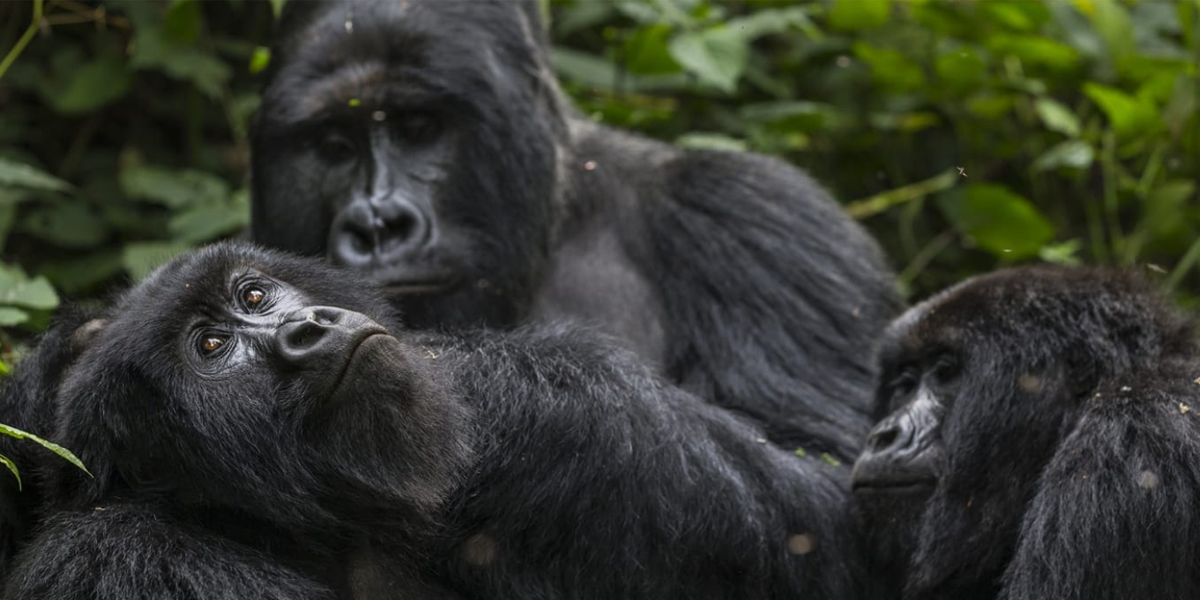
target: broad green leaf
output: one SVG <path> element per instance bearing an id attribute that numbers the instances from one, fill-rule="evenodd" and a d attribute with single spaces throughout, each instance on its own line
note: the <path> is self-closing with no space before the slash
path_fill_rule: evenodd
<path id="1" fill-rule="evenodd" d="M 269 0 L 272 10 L 273 16 L 277 19 L 281 16 L 283 8 L 287 1 L 288 0 Z"/>
<path id="2" fill-rule="evenodd" d="M 914 90 L 922 87 L 925 83 L 925 75 L 921 68 L 902 53 L 892 49 L 875 47 L 863 42 L 855 42 L 852 47 L 856 55 L 870 66 L 872 71 L 872 77 L 883 86 L 902 91 Z"/>
<path id="3" fill-rule="evenodd" d="M 834 29 L 846 31 L 854 31 L 878 27 L 887 23 L 889 17 L 891 6 L 890 0 L 835 0 L 828 16 L 829 25 Z"/>
<path id="4" fill-rule="evenodd" d="M 1162 124 L 1155 107 L 1118 89 L 1090 82 L 1083 85 L 1083 92 L 1096 103 L 1105 114 L 1118 135 L 1132 136 L 1150 133 L 1160 128 Z"/>
<path id="5" fill-rule="evenodd" d="M 812 131 L 835 128 L 846 123 L 851 117 L 831 105 L 807 101 L 779 101 L 749 104 L 741 108 L 738 113 L 740 118 L 751 123 L 761 123 L 779 131 Z"/>
<path id="6" fill-rule="evenodd" d="M 159 28 L 139 28 L 136 33 L 133 53 L 130 59 L 130 66 L 139 70 L 150 69 L 159 71 L 179 80 L 189 82 L 208 97 L 214 99 L 220 99 L 225 85 L 232 73 L 229 67 L 220 59 L 214 55 L 196 47 L 179 44 L 172 40 Z"/>
<path id="7" fill-rule="evenodd" d="M 957 90 L 966 91 L 972 89 L 987 76 L 986 65 L 975 50 L 966 46 L 940 55 L 935 59 L 935 69 L 940 83 L 948 85 Z"/>
<path id="8" fill-rule="evenodd" d="M 681 67 L 671 56 L 667 48 L 668 39 L 672 32 L 671 27 L 664 25 L 654 25 L 637 30 L 625 43 L 623 47 L 624 61 L 625 68 L 633 73 L 642 74 L 654 74 L 677 73 L 681 71 Z"/>
<path id="9" fill-rule="evenodd" d="M 1020 259 L 1036 254 L 1041 247 L 1053 238 L 1054 229 L 1047 219 L 1026 199 L 999 185 L 987 184 L 975 184 L 950 191 L 941 198 L 938 204 L 943 213 L 956 228 L 970 236 L 979 246 L 996 256 L 1008 259 Z"/>
<path id="10" fill-rule="evenodd" d="M 59 303 L 59 299 L 54 289 L 44 277 L 29 278 L 19 267 L 0 264 L 0 305 L 10 305 L 33 309 L 46 310 L 56 308 Z"/>
<path id="11" fill-rule="evenodd" d="M 113 250 L 89 253 L 85 256 L 53 260 L 39 266 L 38 270 L 39 274 L 47 277 L 57 289 L 67 294 L 71 294 L 86 290 L 104 282 L 121 272 L 123 267 L 121 252 Z"/>
<path id="12" fill-rule="evenodd" d="M 679 34 L 670 41 L 668 48 L 671 56 L 689 72 L 695 75 L 703 82 L 730 93 L 736 89 L 736 83 L 745 69 L 748 57 L 748 40 L 739 32 L 727 27 L 719 26 L 699 32 L 688 32 Z"/>
<path id="13" fill-rule="evenodd" d="M 29 314 L 23 310 L 9 306 L 0 306 L 0 327 L 17 325 L 25 322 L 29 320 Z"/>
<path id="14" fill-rule="evenodd" d="M 692 132 L 679 137 L 676 141 L 677 146 L 694 149 L 717 150 L 744 151 L 748 148 L 745 142 L 719 133 Z"/>
<path id="15" fill-rule="evenodd" d="M 203 19 L 199 3 L 195 0 L 173 0 L 169 5 L 163 25 L 163 31 L 166 36 L 173 41 L 182 44 L 194 44 L 199 37 L 203 27 Z"/>
<path id="16" fill-rule="evenodd" d="M 66 72 L 62 77 L 44 80 L 39 87 L 42 96 L 56 111 L 66 114 L 79 114 L 93 111 L 125 95 L 134 78 L 125 63 L 124 58 L 116 54 L 105 54 L 93 60 Z"/>
<path id="17" fill-rule="evenodd" d="M 1122 6 L 1115 0 L 1088 0 L 1091 10 L 1084 11 L 1092 21 L 1097 31 L 1107 47 L 1108 53 L 1120 69 L 1125 58 L 1136 54 L 1137 50 L 1134 40 L 1133 26 L 1128 14 Z"/>
<path id="18" fill-rule="evenodd" d="M 1026 63 L 1043 66 L 1055 71 L 1065 71 L 1075 68 L 1079 63 L 1079 54 L 1073 47 L 1041 36 L 1013 34 L 1014 35 L 995 35 L 988 38 L 987 47 L 993 54 L 1014 56 Z"/>
<path id="19" fill-rule="evenodd" d="M 19 223 L 18 230 L 65 248 L 92 248 L 102 243 L 107 239 L 109 232 L 103 220 L 85 204 L 77 202 L 59 202 L 39 207 L 27 214 Z"/>
<path id="20" fill-rule="evenodd" d="M 194 244 L 211 240 L 220 236 L 234 232 L 247 226 L 249 222 L 249 209 L 248 192 L 243 190 L 236 194 L 232 202 L 225 202 L 196 206 L 172 218 L 168 224 L 172 239 L 179 242 Z"/>
<path id="21" fill-rule="evenodd" d="M 230 194 L 229 186 L 222 178 L 200 171 L 187 169 L 177 170 L 145 165 L 123 169 L 119 176 L 121 187 L 128 196 L 132 198 L 153 201 L 175 209 L 224 201 Z"/>
<path id="22" fill-rule="evenodd" d="M 1046 171 L 1064 167 L 1076 169 L 1085 169 L 1091 165 L 1095 158 L 1094 149 L 1084 140 L 1067 140 L 1052 147 L 1039 156 L 1033 164 L 1034 171 Z"/>
<path id="23" fill-rule="evenodd" d="M 71 189 L 71 185 L 64 181 L 30 165 L 0 157 L 0 188 L 9 187 L 49 191 L 65 191 Z"/>
<path id="24" fill-rule="evenodd" d="M 1035 102 L 1035 110 L 1048 129 L 1061 133 L 1070 137 L 1078 137 L 1080 133 L 1080 126 L 1077 118 L 1067 107 L 1056 101 L 1049 98 L 1037 98 Z"/>
<path id="25" fill-rule="evenodd" d="M 157 268 L 191 247 L 190 245 L 171 242 L 149 242 L 129 244 L 123 250 L 123 263 L 126 270 L 135 281 L 139 281 L 145 278 Z"/>
<path id="26" fill-rule="evenodd" d="M 753 40 L 765 35 L 780 34 L 785 33 L 793 29 L 800 29 L 804 34 L 817 39 L 821 38 L 821 33 L 809 17 L 804 7 L 789 7 L 791 8 L 765 9 L 758 10 L 751 14 L 729 20 L 726 26 L 739 32 L 748 40 Z"/>
<path id="27" fill-rule="evenodd" d="M 7 435 L 16 439 L 27 439 L 42 446 L 82 470 L 90 476 L 92 475 L 79 459 L 69 450 L 57 444 L 50 442 L 35 435 L 7 425 L 0 424 L 0 434 Z"/>
<path id="28" fill-rule="evenodd" d="M 566 80 L 573 81 L 589 86 L 615 90 L 619 86 L 622 90 L 647 92 L 654 91 L 676 91 L 692 87 L 684 73 L 665 75 L 636 75 L 628 73 L 610 61 L 598 56 L 569 49 L 555 47 L 552 54 L 552 62 L 557 73 Z"/>

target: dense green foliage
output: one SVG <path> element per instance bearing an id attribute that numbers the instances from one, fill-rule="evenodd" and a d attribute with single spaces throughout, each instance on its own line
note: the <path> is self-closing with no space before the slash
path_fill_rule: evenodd
<path id="1" fill-rule="evenodd" d="M 802 2 L 687 0 L 601 1 L 550 1 L 556 67 L 567 90 L 594 119 L 689 146 L 748 149 L 782 156 L 812 171 L 882 240 L 910 293 L 923 294 L 978 272 L 1026 260 L 1146 266 L 1192 298 L 1200 292 L 1200 74 L 1200 0 L 955 1 L 841 0 Z M 278 2 L 22 1 L 0 3 L 0 188 L 0 326 L 38 330 L 63 296 L 87 297 L 146 271 L 176 251 L 239 231 L 247 222 L 247 130 L 252 118 Z"/>

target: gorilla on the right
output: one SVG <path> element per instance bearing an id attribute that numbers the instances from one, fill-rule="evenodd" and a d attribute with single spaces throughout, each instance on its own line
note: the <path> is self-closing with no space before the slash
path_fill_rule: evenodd
<path id="1" fill-rule="evenodd" d="M 871 544 L 881 572 L 890 572 L 905 599 L 1103 600 L 1200 598 L 1200 407 L 1200 363 L 1193 323 L 1136 274 L 1095 270 L 1040 267 L 999 272 L 967 281 L 911 309 L 890 327 L 881 350 L 881 378 L 877 393 L 878 410 L 892 413 L 875 427 L 853 471 L 856 510 L 872 532 Z"/>

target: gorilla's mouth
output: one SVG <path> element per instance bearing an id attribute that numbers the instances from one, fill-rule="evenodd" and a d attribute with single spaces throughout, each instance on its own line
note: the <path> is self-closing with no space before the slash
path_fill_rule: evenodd
<path id="1" fill-rule="evenodd" d="M 341 371 L 336 378 L 329 399 L 337 398 L 343 392 L 344 384 L 349 380 L 353 379 L 352 374 L 357 370 L 361 371 L 362 367 L 355 364 L 364 360 L 371 361 L 370 355 L 376 354 L 372 349 L 377 346 L 386 339 L 394 339 L 386 330 L 377 330 L 369 333 L 357 341 L 349 351 Z"/>

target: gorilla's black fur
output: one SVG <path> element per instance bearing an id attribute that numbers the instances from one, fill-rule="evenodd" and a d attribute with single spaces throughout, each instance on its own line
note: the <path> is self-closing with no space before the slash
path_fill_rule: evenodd
<path id="1" fill-rule="evenodd" d="M 46 462 L 37 479 L 55 506 L 5 582 L 5 599 L 212 598 L 513 598 L 861 598 L 866 584 L 839 469 L 767 445 L 761 431 L 659 380 L 631 355 L 574 331 L 530 328 L 449 336 L 404 333 L 389 317 L 392 308 L 352 273 L 248 246 L 222 245 L 179 257 L 78 330 L 59 326 L 44 339 L 17 381 L 62 379 L 56 393 L 23 392 L 23 402 L 53 407 L 58 441 L 75 451 L 95 475 L 95 480 L 61 461 Z"/>
<path id="2" fill-rule="evenodd" d="M 535 1 L 495 0 L 296 3 L 287 5 L 253 137 L 253 238 L 259 242 L 372 271 L 413 325 L 444 325 L 480 322 L 503 327 L 530 319 L 572 318 L 598 325 L 662 369 L 670 379 L 707 400 L 755 418 L 778 444 L 854 457 L 867 431 L 872 365 L 868 348 L 900 306 L 893 281 L 876 245 L 807 175 L 780 161 L 749 153 L 686 150 L 606 128 L 572 110 L 553 76 L 547 42 Z"/>
<path id="3" fill-rule="evenodd" d="M 885 340 L 878 398 L 882 412 L 894 411 L 874 429 L 854 471 L 855 500 L 871 529 L 876 557 L 904 582 L 905 598 L 1038 600 L 1175 599 L 1200 597 L 1200 577 L 1195 568 L 1200 557 L 1200 415 L 1200 363 L 1193 324 L 1147 283 L 1128 273 L 1045 267 L 1000 272 L 963 283 L 910 310 L 892 325 Z"/>

